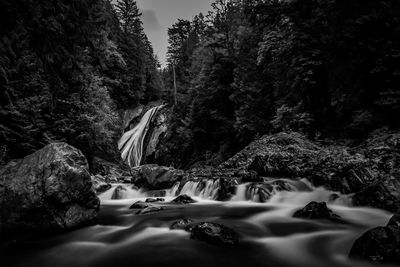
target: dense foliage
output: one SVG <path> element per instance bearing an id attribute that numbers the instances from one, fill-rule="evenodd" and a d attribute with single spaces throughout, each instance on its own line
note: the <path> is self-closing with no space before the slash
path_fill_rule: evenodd
<path id="1" fill-rule="evenodd" d="M 294 130 L 303 132 L 311 138 L 327 137 L 361 139 L 372 130 L 383 126 L 398 127 L 400 110 L 400 2 L 395 0 L 218 0 L 212 6 L 212 10 L 207 16 L 199 15 L 191 21 L 179 20 L 169 31 L 169 65 L 164 71 L 165 85 L 173 92 L 172 71 L 176 69 L 178 103 L 174 111 L 172 132 L 166 145 L 173 155 L 183 155 L 178 165 L 187 166 L 199 161 L 209 164 L 218 163 L 258 136 L 269 132 Z"/>
<path id="2" fill-rule="evenodd" d="M 82 150 L 89 159 L 96 155 L 111 158 L 116 157 L 116 139 L 120 134 L 120 110 L 158 98 L 162 84 L 153 50 L 143 30 L 140 19 L 140 14 L 133 0 L 118 1 L 115 9 L 108 0 L 5 0 L 0 2 L 0 133 L 0 161 L 4 162 L 11 158 L 20 157 L 32 152 L 50 142 L 65 141 Z"/>
<path id="3" fill-rule="evenodd" d="M 208 164 L 219 163 L 257 137 L 270 132 L 299 131 L 311 138 L 350 138 L 358 141 L 371 131 L 382 126 L 399 128 L 400 100 L 400 1 L 394 0 L 217 0 L 207 15 L 200 14 L 191 20 L 178 20 L 169 30 L 168 66 L 161 73 L 151 45 L 143 30 L 140 12 L 134 0 L 119 0 L 112 4 L 107 0 L 5 0 L 0 3 L 0 165 L 10 159 L 28 154 L 50 142 L 65 141 L 81 149 L 90 158 L 97 155 L 109 158 L 116 158 L 116 140 L 121 134 L 120 124 L 121 111 L 134 106 L 163 98 L 173 106 L 169 132 L 163 140 L 162 157 L 159 163 L 185 167 L 197 162 Z"/>

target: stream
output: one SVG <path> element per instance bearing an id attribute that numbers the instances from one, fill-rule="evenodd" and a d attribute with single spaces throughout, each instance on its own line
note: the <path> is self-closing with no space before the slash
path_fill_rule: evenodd
<path id="1" fill-rule="evenodd" d="M 236 195 L 229 202 L 220 202 L 213 200 L 218 183 L 211 181 L 200 189 L 198 183 L 185 184 L 180 190 L 178 184 L 166 192 L 165 202 L 153 204 L 165 206 L 163 211 L 138 216 L 135 211 L 128 208 L 138 200 L 144 201 L 149 195 L 128 185 L 116 184 L 108 191 L 100 195 L 101 207 L 98 224 L 60 235 L 22 242 L 9 247 L 2 257 L 7 266 L 77 267 L 90 266 L 103 267 L 119 266 L 192 266 L 206 267 L 221 266 L 250 266 L 289 267 L 293 266 L 322 267 L 358 266 L 363 267 L 373 266 L 366 263 L 350 260 L 347 256 L 355 240 L 368 229 L 386 224 L 390 218 L 391 214 L 381 210 L 361 207 L 350 207 L 347 196 L 331 197 L 336 193 L 320 188 L 313 188 L 305 182 L 293 182 L 293 191 L 276 191 L 268 202 L 262 203 L 255 202 L 248 189 L 248 184 L 238 186 Z M 238 246 L 217 246 L 191 239 L 188 232 L 181 230 L 170 230 L 171 224 L 182 218 L 189 218 L 197 222 L 216 222 L 227 226 L 238 232 L 241 238 Z M 342 217 L 347 223 L 342 223 L 325 220 L 315 220 L 292 218 L 293 213 L 306 205 L 311 201 L 325 201 L 333 212 Z M 186 205 L 168 204 L 178 193 L 192 196 L 198 203 Z M 118 187 L 123 189 L 117 200 L 113 198 Z"/>

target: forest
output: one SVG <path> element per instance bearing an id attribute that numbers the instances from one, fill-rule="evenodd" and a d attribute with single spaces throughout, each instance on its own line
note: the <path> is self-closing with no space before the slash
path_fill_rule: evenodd
<path id="1" fill-rule="evenodd" d="M 162 70 L 143 29 L 139 10 L 133 0 L 120 1 L 114 6 L 107 0 L 85 1 L 30 1 L 18 0 L 1 3 L 1 110 L 1 159 L 3 163 L 30 153 L 48 143 L 63 140 L 79 148 L 89 157 L 100 154 L 109 159 L 118 159 L 115 143 L 121 133 L 119 126 L 122 110 L 157 100 L 163 100 L 173 106 L 172 132 L 167 145 L 170 153 L 182 155 L 179 168 L 200 160 L 209 164 L 219 163 L 241 149 L 256 137 L 271 132 L 286 130 L 300 131 L 313 139 L 324 138 L 347 139 L 356 142 L 378 127 L 398 128 L 400 105 L 400 65 L 399 61 L 400 53 L 400 2 L 393 0 L 353 0 L 296 0 L 290 1 L 268 0 L 215 1 L 209 14 L 200 14 L 191 20 L 179 20 L 169 30 L 168 64 Z M 173 67 L 176 71 L 177 94 L 174 94 Z M 190 163 L 184 161 L 190 156 Z"/>
<path id="2" fill-rule="evenodd" d="M 159 99 L 163 83 L 158 64 L 151 45 L 144 32 L 139 11 L 135 1 L 120 1 L 114 6 L 107 0 L 69 0 L 45 1 L 7 0 L 0 3 L 1 30 L 0 49 L 1 102 L 0 117 L 0 160 L 3 164 L 12 159 L 27 155 L 51 142 L 64 141 L 82 150 L 89 159 L 98 154 L 110 160 L 118 159 L 116 143 L 121 134 L 120 123 L 121 110 L 139 103 Z"/>

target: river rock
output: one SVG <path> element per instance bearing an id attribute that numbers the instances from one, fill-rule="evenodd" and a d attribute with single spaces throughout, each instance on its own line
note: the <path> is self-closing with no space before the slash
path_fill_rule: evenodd
<path id="1" fill-rule="evenodd" d="M 337 215 L 332 212 L 327 206 L 325 202 L 310 202 L 309 204 L 302 209 L 299 210 L 294 213 L 293 217 L 309 219 L 326 219 L 336 221 L 340 221 L 340 216 Z"/>
<path id="2" fill-rule="evenodd" d="M 218 245 L 237 245 L 239 242 L 239 235 L 232 229 L 220 224 L 208 222 L 202 222 L 193 226 L 191 230 L 191 238 L 197 240 L 203 241 L 211 244 Z"/>
<path id="3" fill-rule="evenodd" d="M 148 203 L 142 201 L 138 201 L 136 202 L 129 207 L 129 209 L 144 209 L 151 206 L 151 205 L 152 204 Z"/>
<path id="4" fill-rule="evenodd" d="M 193 200 L 190 196 L 184 194 L 179 196 L 173 200 L 171 201 L 175 204 L 189 204 L 197 202 L 198 201 Z"/>
<path id="5" fill-rule="evenodd" d="M 397 214 L 393 216 L 388 225 L 384 227 L 378 227 L 368 231 L 361 236 L 361 237 L 357 239 L 352 248 L 349 255 L 351 258 L 360 259 L 366 260 L 371 262 L 383 264 L 393 264 L 400 265 L 400 238 L 399 215 Z"/>
<path id="6" fill-rule="evenodd" d="M 138 167 L 133 170 L 133 176 L 132 181 L 136 186 L 150 190 L 156 190 L 169 188 L 173 186 L 176 182 L 181 180 L 185 174 L 184 171 L 175 169 L 171 167 L 167 167 L 155 165 L 154 163 L 150 165 L 143 165 Z"/>
<path id="7" fill-rule="evenodd" d="M 137 212 L 136 214 L 141 215 L 152 213 L 158 212 L 164 210 L 164 208 L 160 206 L 151 206 L 147 207 Z"/>
<path id="8" fill-rule="evenodd" d="M 192 229 L 191 224 L 193 224 L 193 220 L 189 219 L 181 219 L 181 220 L 174 222 L 170 227 L 171 230 L 185 230 L 190 232 Z"/>
<path id="9" fill-rule="evenodd" d="M 104 192 L 110 189 L 112 186 L 111 184 L 106 182 L 106 178 L 100 175 L 96 175 L 91 177 L 92 178 L 92 182 L 95 190 L 97 194 L 103 193 Z"/>
<path id="10" fill-rule="evenodd" d="M 162 198 L 147 198 L 145 202 L 150 203 L 160 202 L 164 202 L 166 200 Z"/>
<path id="11" fill-rule="evenodd" d="M 400 209 L 400 199 L 391 192 L 385 184 L 379 181 L 377 181 L 367 186 L 359 192 L 354 195 L 352 199 L 355 206 L 368 206 L 387 210 L 393 212 L 398 212 Z"/>
<path id="12" fill-rule="evenodd" d="M 131 175 L 128 167 L 124 165 L 122 165 L 102 159 L 98 157 L 94 157 L 92 161 L 91 171 L 93 174 L 100 175 L 105 178 L 104 182 L 109 183 L 119 183 L 117 182 L 126 183 L 130 183 L 131 181 Z"/>
<path id="13" fill-rule="evenodd" d="M 22 159 L 12 161 L 0 170 L 0 203 L 1 207 L 0 220 L 0 234 L 8 235 L 29 233 L 57 231 L 70 229 L 92 223 L 97 218 L 100 202 L 94 190 L 89 172 L 87 160 L 79 150 L 65 143 L 53 143 L 34 153 Z"/>
<path id="14" fill-rule="evenodd" d="M 127 193 L 127 188 L 124 186 L 120 185 L 116 187 L 111 198 L 113 200 L 115 200 L 124 199 Z"/>

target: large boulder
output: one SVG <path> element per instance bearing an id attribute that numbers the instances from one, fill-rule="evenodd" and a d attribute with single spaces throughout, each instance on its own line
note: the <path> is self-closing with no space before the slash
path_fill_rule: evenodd
<path id="1" fill-rule="evenodd" d="M 132 183 L 141 188 L 144 188 L 150 190 L 156 190 L 170 188 L 178 181 L 180 181 L 185 175 L 185 171 L 175 169 L 171 167 L 167 167 L 155 165 L 154 163 L 150 165 L 143 165 L 135 168 L 132 172 L 133 174 Z"/>
<path id="2" fill-rule="evenodd" d="M 368 231 L 361 236 L 354 244 L 350 252 L 350 257 L 352 258 L 361 259 L 376 263 L 387 264 L 393 264 L 400 265 L 400 229 L 399 216 L 397 213 L 390 221 L 387 226 L 383 227 L 378 227 Z"/>
<path id="3" fill-rule="evenodd" d="M 38 232 L 61 231 L 92 223 L 97 217 L 100 204 L 93 187 L 87 161 L 83 154 L 77 149 L 65 143 L 53 143 L 34 153 L 22 159 L 12 161 L 0 171 L 0 203 L 1 207 L 0 220 L 0 230 L 3 237 Z"/>
<path id="4" fill-rule="evenodd" d="M 387 186 L 383 182 L 377 181 L 367 186 L 360 191 L 355 194 L 352 199 L 354 206 L 368 206 L 387 210 L 393 212 L 398 212 L 400 209 L 400 199 L 389 190 Z"/>

